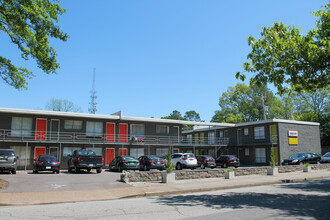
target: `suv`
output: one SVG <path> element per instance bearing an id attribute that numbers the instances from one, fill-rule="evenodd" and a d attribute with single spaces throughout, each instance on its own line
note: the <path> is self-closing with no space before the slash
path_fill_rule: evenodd
<path id="1" fill-rule="evenodd" d="M 183 168 L 185 168 L 196 169 L 197 165 L 197 160 L 193 153 L 176 153 L 172 155 L 172 157 L 171 162 L 175 165 L 176 169 L 176 170 L 180 170 Z"/>
<path id="2" fill-rule="evenodd" d="M 0 149 L 0 170 L 3 171 L 7 170 L 11 172 L 12 174 L 16 174 L 17 164 L 17 159 L 19 158 L 15 156 L 14 151 L 15 150 L 9 149 Z"/>

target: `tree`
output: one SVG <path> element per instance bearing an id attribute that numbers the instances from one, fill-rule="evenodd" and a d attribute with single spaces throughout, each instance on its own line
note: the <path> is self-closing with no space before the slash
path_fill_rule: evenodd
<path id="1" fill-rule="evenodd" d="M 250 79 L 260 85 L 269 83 L 273 83 L 281 95 L 289 91 L 295 91 L 300 92 L 304 90 L 308 92 L 314 92 L 318 89 L 327 87 L 330 83 L 330 77 L 329 73 L 330 67 L 330 0 L 327 5 L 323 6 L 325 10 L 320 10 L 315 13 L 317 28 L 309 31 L 306 36 L 302 36 L 299 29 L 292 26 L 287 26 L 280 22 L 274 23 L 272 27 L 263 27 L 261 33 L 261 38 L 256 40 L 253 36 L 248 36 L 248 43 L 252 50 L 247 57 L 252 62 L 244 62 L 243 69 L 248 72 L 257 73 Z M 235 77 L 244 81 L 246 78 L 245 74 L 237 72 Z"/>
<path id="2" fill-rule="evenodd" d="M 58 99 L 52 98 L 46 105 L 46 109 L 49 110 L 54 111 L 71 112 L 82 112 L 81 108 L 70 101 L 65 99 Z"/>
<path id="3" fill-rule="evenodd" d="M 296 106 L 294 112 L 293 119 L 301 121 L 311 121 L 320 123 L 320 129 L 322 145 L 329 145 L 330 143 L 330 102 L 330 85 L 324 89 L 320 89 L 313 93 L 305 93 L 307 92 L 299 93 L 294 93 L 292 96 L 294 100 L 294 105 Z"/>
<path id="4" fill-rule="evenodd" d="M 197 111 L 192 110 L 191 111 L 187 111 L 184 116 L 184 118 L 188 120 L 189 121 L 193 121 L 200 122 L 202 121 L 200 117 L 199 113 L 195 112 Z"/>
<path id="5" fill-rule="evenodd" d="M 169 116 L 161 117 L 161 119 L 166 119 L 181 120 L 186 120 L 186 118 L 182 117 L 181 113 L 177 110 L 174 110 Z"/>
<path id="6" fill-rule="evenodd" d="M 229 87 L 227 91 L 223 93 L 219 99 L 219 104 L 220 110 L 215 111 L 215 115 L 213 117 L 211 121 L 214 122 L 240 123 L 245 122 L 260 120 L 264 120 L 264 111 L 263 102 L 264 100 L 264 105 L 268 107 L 268 111 L 266 111 L 268 118 L 278 118 L 282 117 L 283 113 L 283 107 L 281 101 L 265 86 L 259 86 L 255 84 L 248 85 L 239 83 L 234 87 Z"/>
<path id="7" fill-rule="evenodd" d="M 55 74 L 57 69 L 60 67 L 56 59 L 56 52 L 54 47 L 50 46 L 49 42 L 49 38 L 56 38 L 66 42 L 68 36 L 65 32 L 64 34 L 59 27 L 54 23 L 58 21 L 58 16 L 64 13 L 65 9 L 61 8 L 59 4 L 57 4 L 58 0 L 4 0 L 0 0 L 0 32 L 3 31 L 8 35 L 12 43 L 16 45 L 21 52 L 21 57 L 26 60 L 27 60 L 31 57 L 36 60 L 38 67 L 48 74 Z M 18 89 L 27 89 L 27 80 L 35 76 L 33 73 L 26 68 L 16 66 L 7 58 L 0 56 L 0 76 L 6 83 Z"/>

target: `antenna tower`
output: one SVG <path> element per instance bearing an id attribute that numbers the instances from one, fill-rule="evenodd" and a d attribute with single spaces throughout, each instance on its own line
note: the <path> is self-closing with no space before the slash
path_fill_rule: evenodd
<path id="1" fill-rule="evenodd" d="M 91 101 L 88 103 L 90 104 L 90 108 L 88 110 L 90 114 L 96 114 L 97 109 L 96 104 L 97 104 L 96 99 L 97 98 L 96 94 L 95 85 L 96 69 L 94 67 L 93 76 L 93 83 L 91 93 L 91 97 L 90 95 Z"/>

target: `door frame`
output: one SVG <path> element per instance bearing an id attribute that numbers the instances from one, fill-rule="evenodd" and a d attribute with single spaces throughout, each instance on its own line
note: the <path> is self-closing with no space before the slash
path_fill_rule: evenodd
<path id="1" fill-rule="evenodd" d="M 50 124 L 50 140 L 52 140 L 52 132 L 53 134 L 52 127 L 53 123 L 51 122 L 55 121 L 58 121 L 57 138 L 57 140 L 59 140 L 60 126 L 60 119 L 51 119 Z"/>
<path id="2" fill-rule="evenodd" d="M 49 156 L 50 154 L 50 149 L 52 148 L 56 148 L 57 149 L 56 153 L 57 151 L 56 159 L 59 160 L 59 147 L 54 146 L 50 146 L 48 152 Z"/>

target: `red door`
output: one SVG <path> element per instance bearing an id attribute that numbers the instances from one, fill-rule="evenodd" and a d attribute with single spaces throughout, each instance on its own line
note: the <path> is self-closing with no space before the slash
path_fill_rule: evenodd
<path id="1" fill-rule="evenodd" d="M 47 119 L 37 119 L 36 126 L 36 140 L 46 140 L 47 124 Z"/>
<path id="2" fill-rule="evenodd" d="M 127 156 L 127 148 L 119 148 L 119 156 Z"/>
<path id="3" fill-rule="evenodd" d="M 36 158 L 40 155 L 44 155 L 46 151 L 46 148 L 44 147 L 35 147 L 34 154 L 34 159 L 38 159 Z"/>
<path id="4" fill-rule="evenodd" d="M 128 131 L 127 127 L 128 129 L 128 125 L 126 124 L 120 124 L 119 127 L 119 142 L 127 142 L 127 132 L 128 134 L 127 130 Z"/>
<path id="5" fill-rule="evenodd" d="M 115 140 L 115 124 L 113 123 L 106 123 L 106 142 L 114 142 Z"/>
<path id="6" fill-rule="evenodd" d="M 106 148 L 106 156 L 105 154 L 106 160 L 106 164 L 105 164 L 106 166 L 110 164 L 111 160 L 115 159 L 114 158 L 115 153 L 114 148 Z"/>

